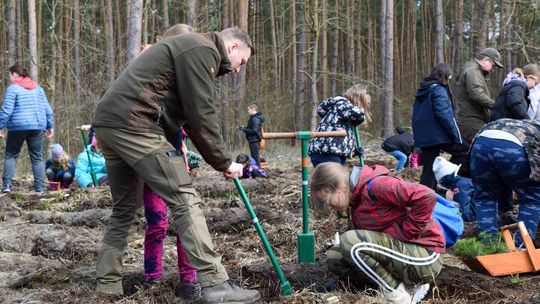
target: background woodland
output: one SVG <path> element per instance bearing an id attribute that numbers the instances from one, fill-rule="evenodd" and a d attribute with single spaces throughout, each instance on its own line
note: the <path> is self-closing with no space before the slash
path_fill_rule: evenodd
<path id="1" fill-rule="evenodd" d="M 246 104 L 256 102 L 266 117 L 265 131 L 313 130 L 317 122 L 316 107 L 322 99 L 339 94 L 354 83 L 364 83 L 373 97 L 371 110 L 373 117 L 363 134 L 377 137 L 391 135 L 395 125 L 410 126 L 411 109 L 418 83 L 438 61 L 451 64 L 455 72 L 481 48 L 495 47 L 501 52 L 505 67 L 490 76 L 491 96 L 495 97 L 506 73 L 512 68 L 536 61 L 540 54 L 540 0 L 401 0 L 312 0 L 300 1 L 278 0 L 217 0 L 213 1 L 177 0 L 0 0 L 0 45 L 1 95 L 9 82 L 7 69 L 16 61 L 30 68 L 31 74 L 45 89 L 55 113 L 56 140 L 75 154 L 82 146 L 76 126 L 89 123 L 101 95 L 115 78 L 138 53 L 142 45 L 155 42 L 168 27 L 177 23 L 187 23 L 201 32 L 216 31 L 229 26 L 237 26 L 247 29 L 253 40 L 257 53 L 240 74 L 220 78 L 216 103 L 225 140 L 231 148 L 238 149 L 243 145 L 243 135 L 236 130 L 247 121 Z"/>

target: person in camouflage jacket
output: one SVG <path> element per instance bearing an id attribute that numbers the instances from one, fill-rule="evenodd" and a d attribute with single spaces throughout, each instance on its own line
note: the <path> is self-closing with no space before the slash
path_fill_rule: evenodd
<path id="1" fill-rule="evenodd" d="M 502 211 L 511 211 L 512 206 L 510 198 L 513 190 L 518 195 L 519 211 L 517 221 L 523 221 L 532 239 L 535 239 L 538 223 L 540 219 L 540 122 L 531 120 L 499 119 L 484 126 L 475 138 L 468 154 L 468 158 L 460 170 L 460 174 L 471 177 L 474 188 L 473 203 L 476 207 L 477 224 L 480 231 L 484 231 L 493 236 L 498 233 L 498 208 Z M 520 245 L 523 241 L 519 233 L 515 238 L 516 245 Z M 510 201 L 509 206 L 500 206 L 506 204 Z"/>
<path id="2" fill-rule="evenodd" d="M 316 129 L 317 132 L 347 130 L 347 135 L 343 137 L 314 138 L 311 142 L 309 148 L 309 153 L 312 162 L 315 167 L 319 164 L 330 161 L 344 164 L 347 158 L 354 156 L 356 152 L 354 128 L 363 122 L 365 117 L 364 110 L 359 104 L 362 98 L 366 98 L 365 95 L 357 94 L 356 91 L 364 89 L 360 86 L 356 85 L 345 92 L 344 96 L 331 97 L 321 102 L 318 108 L 318 115 L 322 118 Z"/>
<path id="3" fill-rule="evenodd" d="M 434 191 L 423 185 L 407 182 L 395 177 L 389 176 L 389 170 L 382 166 L 353 167 L 351 173 L 346 167 L 336 163 L 324 163 L 316 167 L 311 179 L 311 200 L 316 210 L 331 208 L 339 212 L 350 210 L 354 228 L 340 235 L 331 249 L 327 253 L 327 263 L 329 270 L 341 277 L 365 277 L 377 284 L 389 303 L 417 303 L 423 298 L 429 289 L 429 284 L 442 270 L 442 255 L 445 251 L 445 238 L 441 227 L 432 215 L 436 202 L 436 195 Z M 410 294 L 403 285 L 416 285 L 416 289 Z"/>

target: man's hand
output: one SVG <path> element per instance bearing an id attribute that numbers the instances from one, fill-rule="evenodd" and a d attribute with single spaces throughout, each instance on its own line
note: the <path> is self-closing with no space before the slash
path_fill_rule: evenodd
<path id="1" fill-rule="evenodd" d="M 224 177 L 228 179 L 232 179 L 236 177 L 242 177 L 243 173 L 243 165 L 235 162 L 232 162 L 232 163 L 227 170 L 223 172 Z"/>
<path id="2" fill-rule="evenodd" d="M 4 131 L 0 130 L 0 138 L 4 139 L 3 138 L 5 137 L 3 132 Z"/>
<path id="3" fill-rule="evenodd" d="M 53 138 L 54 134 L 54 129 L 50 128 L 52 129 L 47 129 L 45 132 L 45 137 L 49 139 L 52 138 Z"/>
<path id="4" fill-rule="evenodd" d="M 89 131 L 91 127 L 91 125 L 82 125 L 81 124 L 80 129 L 84 131 Z"/>

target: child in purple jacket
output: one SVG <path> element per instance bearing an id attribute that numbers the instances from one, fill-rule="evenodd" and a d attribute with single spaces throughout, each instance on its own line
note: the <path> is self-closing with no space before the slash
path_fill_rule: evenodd
<path id="1" fill-rule="evenodd" d="M 267 178 L 268 176 L 268 172 L 260 168 L 257 164 L 255 159 L 245 154 L 239 154 L 236 159 L 237 164 L 238 163 L 243 164 L 244 168 L 243 169 L 243 174 L 242 178 L 255 178 L 260 177 Z"/>

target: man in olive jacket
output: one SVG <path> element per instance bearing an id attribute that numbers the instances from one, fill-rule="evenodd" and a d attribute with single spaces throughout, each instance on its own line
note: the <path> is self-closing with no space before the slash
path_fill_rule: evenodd
<path id="1" fill-rule="evenodd" d="M 173 36 L 162 40 L 142 54 L 123 71 L 103 96 L 97 108 L 93 122 L 106 162 L 113 201 L 113 208 L 96 266 L 97 291 L 122 295 L 122 257 L 127 244 L 128 229 L 133 220 L 133 214 L 142 193 L 143 182 L 164 199 L 172 214 L 177 232 L 186 251 L 189 260 L 197 270 L 199 282 L 202 288 L 202 300 L 206 303 L 236 302 L 251 303 L 261 297 L 256 290 L 244 290 L 229 283 L 227 273 L 222 264 L 220 255 L 215 252 L 203 213 L 199 207 L 201 200 L 193 187 L 182 156 L 176 156 L 175 149 L 166 139 L 176 135 L 182 125 L 207 163 L 230 179 L 242 175 L 242 165 L 234 162 L 222 139 L 214 103 L 216 77 L 240 70 L 254 52 L 249 35 L 239 28 L 229 28 L 219 32 L 200 34 L 191 33 Z"/>
<path id="2" fill-rule="evenodd" d="M 503 66 L 500 61 L 501 57 L 498 51 L 493 48 L 486 48 L 478 53 L 472 61 L 465 63 L 460 72 L 456 77 L 454 95 L 457 104 L 456 115 L 458 125 L 462 133 L 463 138 L 470 143 L 478 131 L 491 120 L 491 111 L 494 101 L 490 96 L 489 90 L 485 79 L 486 75 L 493 72 L 496 67 L 502 68 Z"/>

